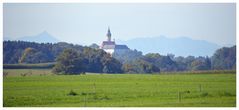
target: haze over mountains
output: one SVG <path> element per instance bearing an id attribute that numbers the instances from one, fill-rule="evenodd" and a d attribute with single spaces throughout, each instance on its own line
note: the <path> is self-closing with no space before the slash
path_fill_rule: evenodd
<path id="1" fill-rule="evenodd" d="M 222 46 L 202 40 L 194 40 L 187 37 L 169 38 L 164 36 L 161 36 L 157 37 L 137 38 L 126 41 L 122 41 L 120 40 L 116 42 L 128 45 L 129 48 L 139 50 L 143 52 L 143 54 L 151 53 L 155 53 L 156 52 L 162 54 L 162 55 L 173 54 L 177 56 L 190 56 L 188 55 L 197 56 L 212 56 L 215 51 Z"/>
<path id="2" fill-rule="evenodd" d="M 57 39 L 46 31 L 45 31 L 41 33 L 36 35 L 30 36 L 26 36 L 15 39 L 12 39 L 8 37 L 4 37 L 4 40 L 14 40 L 27 41 L 31 42 L 46 43 L 56 43 L 61 41 Z"/>
<path id="3" fill-rule="evenodd" d="M 125 44 L 131 49 L 135 49 L 144 53 L 142 54 L 153 53 L 159 53 L 163 55 L 172 54 L 176 56 L 190 56 L 188 55 L 197 56 L 212 56 L 214 52 L 218 49 L 222 47 L 216 44 L 202 40 L 194 40 L 187 37 L 170 38 L 163 36 L 159 36 L 157 37 L 137 38 L 125 41 L 120 40 L 116 40 L 117 45 L 118 44 Z M 13 39 L 5 37 L 4 36 L 4 40 L 17 40 L 34 42 L 43 43 L 56 43 L 61 41 L 57 39 L 53 36 L 48 33 L 48 32 L 45 31 L 35 36 L 25 36 L 17 39 Z"/>

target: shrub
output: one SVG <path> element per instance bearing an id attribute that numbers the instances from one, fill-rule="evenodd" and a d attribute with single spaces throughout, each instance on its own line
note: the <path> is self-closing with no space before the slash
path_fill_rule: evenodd
<path id="1" fill-rule="evenodd" d="M 209 95 L 207 92 L 204 92 L 200 94 L 201 97 L 205 97 Z"/>
<path id="2" fill-rule="evenodd" d="M 87 95 L 87 93 L 83 92 L 82 91 L 81 95 Z"/>
<path id="3" fill-rule="evenodd" d="M 21 76 L 25 77 L 26 75 L 27 77 L 27 73 L 21 73 Z"/>
<path id="4" fill-rule="evenodd" d="M 50 69 L 54 67 L 55 63 L 56 62 L 51 62 L 53 63 L 45 63 L 31 64 L 3 64 L 3 69 Z"/>
<path id="5" fill-rule="evenodd" d="M 219 96 L 226 96 L 230 97 L 231 96 L 235 96 L 235 95 L 225 91 L 223 93 L 219 93 Z"/>
<path id="6" fill-rule="evenodd" d="M 74 96 L 79 95 L 77 93 L 72 90 L 66 95 Z"/>

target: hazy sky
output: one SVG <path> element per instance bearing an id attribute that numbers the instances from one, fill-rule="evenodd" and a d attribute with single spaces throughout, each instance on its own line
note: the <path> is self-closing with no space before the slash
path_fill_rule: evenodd
<path id="1" fill-rule="evenodd" d="M 35 4 L 9 4 L 3 3 L 3 23 L 4 37 L 18 38 L 19 37 L 36 35 L 44 31 L 48 32 L 59 40 L 69 42 L 87 45 L 95 42 L 99 44 L 101 41 L 106 39 L 106 34 L 108 26 L 110 26 L 113 38 L 117 39 L 126 40 L 141 37 L 151 37 L 163 35 L 171 38 L 183 36 L 189 37 L 195 39 L 205 40 L 211 42 L 221 45 L 236 44 L 236 4 L 182 4 L 183 3 L 175 4 L 165 4 L 161 3 L 147 4 L 143 3 L 139 4 L 105 4 L 101 3 L 97 4 L 85 4 L 81 3 L 77 4 Z"/>

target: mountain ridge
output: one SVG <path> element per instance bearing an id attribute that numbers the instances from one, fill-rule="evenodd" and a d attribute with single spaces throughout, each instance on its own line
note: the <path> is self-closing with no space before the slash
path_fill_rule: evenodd
<path id="1" fill-rule="evenodd" d="M 176 56 L 212 56 L 214 52 L 218 49 L 222 47 L 222 46 L 203 40 L 198 40 L 192 39 L 188 37 L 183 36 L 175 38 L 171 38 L 164 36 L 160 35 L 162 36 L 146 37 L 141 37 L 123 41 L 124 40 L 116 40 L 117 44 L 123 44 L 127 45 L 130 49 L 135 49 L 144 53 L 142 54 L 153 53 L 158 53 L 164 55 L 170 54 L 174 54 Z M 16 40 L 33 42 L 44 43 L 54 43 L 61 42 L 61 41 L 57 39 L 50 34 L 46 31 L 44 31 L 41 33 L 36 35 L 30 36 L 26 36 L 15 39 L 10 38 L 6 37 L 2 38 L 5 40 Z"/>
<path id="2" fill-rule="evenodd" d="M 44 31 L 36 35 L 29 36 L 25 36 L 18 38 L 14 39 L 9 37 L 4 37 L 4 40 L 15 40 L 26 41 L 30 42 L 45 43 L 56 43 L 61 41 L 57 39 L 46 31 Z"/>
<path id="3" fill-rule="evenodd" d="M 183 36 L 175 38 L 169 38 L 165 36 L 156 36 L 154 37 L 148 37 L 136 38 L 124 41 L 122 40 L 117 40 L 117 43 L 124 44 L 128 45 L 129 48 L 138 50 L 143 52 L 143 54 L 152 53 L 159 53 L 165 55 L 169 54 L 173 54 L 176 56 L 191 56 L 189 55 L 196 56 L 212 56 L 215 51 L 216 50 L 223 46 L 216 45 L 218 44 L 213 43 L 203 40 L 198 40 L 192 39 L 188 37 Z"/>

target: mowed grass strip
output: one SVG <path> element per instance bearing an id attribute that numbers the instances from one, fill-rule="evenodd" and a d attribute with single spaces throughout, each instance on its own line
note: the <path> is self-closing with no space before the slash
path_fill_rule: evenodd
<path id="1" fill-rule="evenodd" d="M 64 75 L 53 75 L 49 74 L 45 75 L 40 75 L 40 70 L 38 70 L 36 75 L 34 70 L 33 75 L 26 76 L 12 75 L 10 71 L 8 76 L 3 78 L 3 101 L 4 107 L 19 107 L 23 106 L 28 107 L 41 107 L 45 106 L 50 107 L 124 107 L 184 107 L 182 106 L 191 107 L 236 107 L 236 74 L 167 74 L 161 75 L 139 74 L 110 74 Z M 71 95 L 71 91 L 76 94 Z M 181 95 L 179 98 L 179 91 Z"/>

